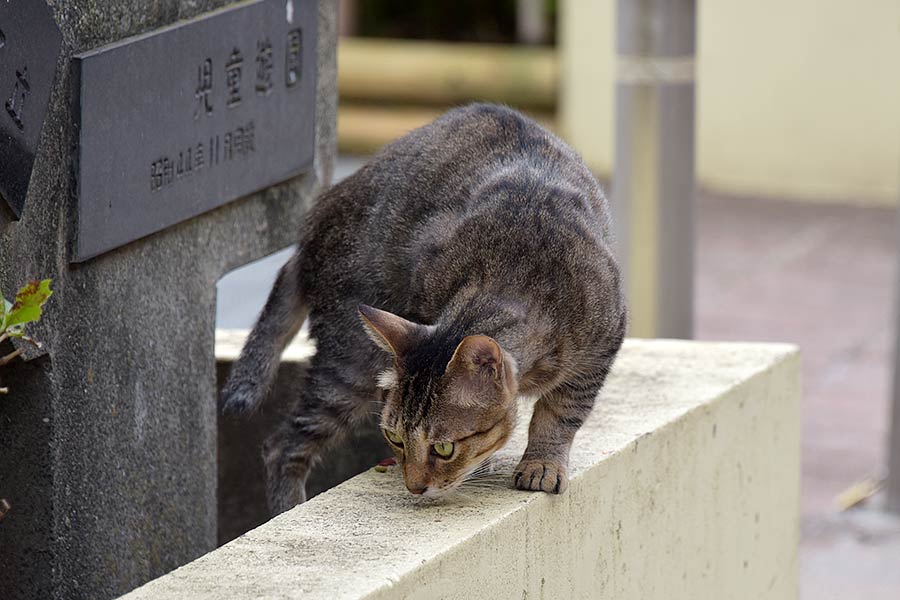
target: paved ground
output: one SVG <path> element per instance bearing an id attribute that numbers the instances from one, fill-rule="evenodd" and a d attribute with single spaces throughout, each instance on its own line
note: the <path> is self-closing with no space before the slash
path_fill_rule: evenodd
<path id="1" fill-rule="evenodd" d="M 803 356 L 803 441 L 801 578 L 803 600 L 855 599 L 900 599 L 900 522 L 869 508 L 839 514 L 834 505 L 836 495 L 865 477 L 882 475 L 888 426 L 898 223 L 894 210 L 813 205 L 744 199 L 720 199 L 702 196 L 697 207 L 697 338 L 790 341 L 800 345 Z"/>
<path id="2" fill-rule="evenodd" d="M 840 514 L 835 507 L 834 496 L 862 478 L 882 474 L 889 407 L 893 299 L 898 226 L 894 210 L 803 204 L 748 199 L 716 198 L 701 193 L 697 214 L 697 335 L 698 339 L 788 341 L 802 346 L 804 380 L 801 579 L 803 600 L 853 599 L 892 600 L 900 599 L 900 522 L 869 507 Z M 289 254 L 282 253 L 233 273 L 220 283 L 219 325 L 223 327 L 250 327 L 278 268 Z M 343 177 L 357 167 L 360 161 L 342 160 L 337 172 Z"/>
<path id="3" fill-rule="evenodd" d="M 831 511 L 834 496 L 859 479 L 880 473 L 887 422 L 890 344 L 892 339 L 892 301 L 894 288 L 897 220 L 889 210 L 818 206 L 751 200 L 703 198 L 699 202 L 698 219 L 697 338 L 706 339 L 776 340 L 799 343 L 803 353 L 804 413 L 804 508 L 807 515 Z"/>

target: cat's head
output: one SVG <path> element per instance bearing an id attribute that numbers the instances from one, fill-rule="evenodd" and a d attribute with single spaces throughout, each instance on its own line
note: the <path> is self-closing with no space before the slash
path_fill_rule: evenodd
<path id="1" fill-rule="evenodd" d="M 494 339 L 483 335 L 471 335 L 458 340 L 434 327 L 414 323 L 388 312 L 361 305 L 360 312 L 364 325 L 373 341 L 394 357 L 393 366 L 379 376 L 378 386 L 382 389 L 385 402 L 381 419 L 382 430 L 402 469 L 406 485 L 411 493 L 437 496 L 456 487 L 508 441 L 515 424 L 517 383 L 515 361 Z"/>

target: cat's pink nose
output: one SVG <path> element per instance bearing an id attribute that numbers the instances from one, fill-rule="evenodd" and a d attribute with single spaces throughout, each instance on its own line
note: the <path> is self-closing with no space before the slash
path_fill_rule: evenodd
<path id="1" fill-rule="evenodd" d="M 417 487 L 407 486 L 409 491 L 413 494 L 415 495 L 419 495 L 423 494 L 428 490 L 427 486 L 425 487 Z"/>

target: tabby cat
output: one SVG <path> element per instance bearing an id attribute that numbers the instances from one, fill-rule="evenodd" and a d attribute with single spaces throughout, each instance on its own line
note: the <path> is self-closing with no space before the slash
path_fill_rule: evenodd
<path id="1" fill-rule="evenodd" d="M 586 419 L 624 338 L 626 315 L 618 268 L 611 249 L 609 206 L 597 182 L 573 150 L 535 122 L 504 106 L 476 104 L 458 108 L 387 146 L 362 169 L 324 193 L 312 209 L 301 233 L 299 250 L 283 268 L 222 394 L 226 412 L 251 411 L 263 401 L 275 378 L 280 353 L 307 317 L 317 348 L 292 414 L 264 444 L 268 502 L 273 513 L 282 512 L 305 500 L 305 481 L 312 467 L 343 434 L 370 414 L 373 400 L 382 401 L 381 424 L 411 493 L 434 497 L 456 488 L 508 440 L 516 422 L 516 395 L 537 396 L 526 449 L 513 477 L 516 488 L 561 494 L 566 488 L 568 456 L 574 435 Z"/>

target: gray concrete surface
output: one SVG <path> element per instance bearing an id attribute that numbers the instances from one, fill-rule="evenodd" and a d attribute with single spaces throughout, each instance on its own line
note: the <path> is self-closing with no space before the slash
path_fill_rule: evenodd
<path id="1" fill-rule="evenodd" d="M 63 48 L 23 219 L 0 228 L 0 287 L 7 293 L 26 280 L 52 276 L 55 291 L 33 336 L 43 341 L 45 355 L 27 365 L 8 366 L 2 375 L 12 391 L 0 401 L 0 493 L 12 506 L 0 526 L 0 598 L 109 598 L 126 591 L 216 547 L 215 284 L 223 273 L 292 243 L 301 218 L 320 185 L 331 178 L 335 146 L 336 107 L 335 2 L 320 2 L 316 162 L 310 174 L 235 202 L 83 264 L 68 263 L 74 210 L 71 151 L 76 141 L 71 102 L 71 55 L 228 4 L 227 0 L 57 0 L 50 3 L 63 34 Z"/>
<path id="2" fill-rule="evenodd" d="M 699 339 L 781 341 L 797 343 L 803 352 L 803 469 L 802 474 L 801 599 L 806 600 L 843 600 L 851 598 L 894 600 L 900 597 L 900 534 L 889 519 L 867 518 L 864 530 L 856 525 L 856 514 L 877 515 L 878 501 L 844 513 L 838 509 L 835 497 L 855 483 L 884 473 L 892 360 L 892 327 L 897 244 L 896 209 L 800 203 L 750 198 L 723 198 L 706 194 L 700 196 L 697 215 L 697 335 Z"/>
<path id="3" fill-rule="evenodd" d="M 806 600 L 838 600 L 853 599 L 876 600 L 895 600 L 900 597 L 900 518 L 882 510 L 883 497 L 877 496 L 867 504 L 847 512 L 837 512 L 815 519 L 805 519 L 802 525 L 801 564 L 801 599 Z"/>

